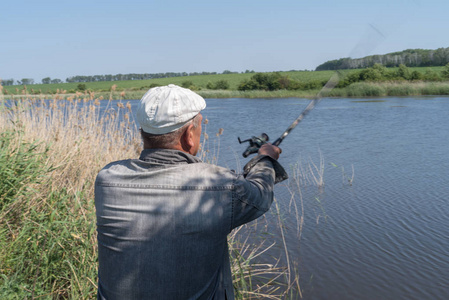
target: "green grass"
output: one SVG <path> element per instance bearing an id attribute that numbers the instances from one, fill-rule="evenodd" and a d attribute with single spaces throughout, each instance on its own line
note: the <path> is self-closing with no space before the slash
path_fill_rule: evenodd
<path id="1" fill-rule="evenodd" d="M 308 98 L 315 97 L 319 90 L 275 91 L 252 91 L 242 92 L 237 90 L 240 83 L 251 78 L 255 73 L 240 73 L 233 74 L 202 75 L 143 80 L 104 82 L 93 82 L 83 83 L 90 92 L 79 92 L 75 97 L 89 99 L 97 98 L 102 99 L 140 99 L 149 88 L 155 85 L 163 85 L 174 84 L 182 86 L 186 82 L 191 82 L 194 90 L 204 97 L 209 98 L 270 98 L 293 97 Z M 25 86 L 7 86 L 3 87 L 4 98 L 23 98 L 32 96 L 42 98 L 54 98 L 56 93 L 62 98 L 74 97 L 79 83 L 63 83 L 59 84 L 38 84 Z M 419 87 L 409 88 L 417 84 L 408 82 L 402 83 L 400 88 L 395 87 L 388 91 L 382 91 L 386 83 L 381 82 L 374 85 L 370 83 L 359 83 L 345 89 L 336 89 L 326 95 L 331 96 L 366 97 L 389 95 L 393 96 L 420 95 Z M 279 72 L 290 79 L 304 83 L 313 82 L 324 82 L 330 79 L 335 71 L 288 71 L 290 72 Z M 446 95 L 446 88 L 434 87 L 430 83 L 426 83 L 427 87 L 422 90 L 423 94 Z M 205 88 L 210 83 L 214 83 L 220 80 L 226 80 L 231 87 L 227 90 L 212 90 Z M 444 67 L 425 67 L 421 68 L 409 68 L 411 72 L 415 70 L 423 74 L 430 70 L 439 74 Z M 361 70 L 342 70 L 341 72 L 344 76 Z M 362 90 L 366 86 L 369 90 Z M 394 70 L 398 68 L 390 68 Z"/>
<path id="2" fill-rule="evenodd" d="M 205 75 L 165 78 L 146 80 L 119 81 L 109 82 L 110 81 L 98 82 L 90 82 L 84 83 L 87 89 L 97 92 L 105 92 L 110 91 L 112 86 L 116 85 L 116 92 L 124 91 L 128 92 L 135 91 L 146 91 L 152 84 L 165 85 L 172 84 L 181 85 L 187 81 L 191 81 L 194 85 L 202 90 L 206 90 L 206 86 L 209 82 L 213 83 L 220 80 L 225 80 L 229 82 L 230 86 L 229 90 L 236 91 L 238 86 L 242 81 L 250 79 L 255 74 L 251 73 L 240 73 L 238 74 L 227 74 Z M 47 94 L 65 91 L 67 92 L 76 90 L 79 83 L 63 83 L 59 84 L 36 84 L 27 86 L 27 92 L 31 94 L 33 93 L 40 93 Z M 279 72 L 283 75 L 289 76 L 289 78 L 303 82 L 306 82 L 318 80 L 322 81 L 330 78 L 334 72 L 332 71 L 320 71 L 316 72 L 310 71 L 291 71 L 289 72 Z M 25 86 L 5 86 L 4 89 L 9 94 L 21 95 Z"/>
<path id="3" fill-rule="evenodd" d="M 55 170 L 49 161 L 49 149 L 36 142 L 29 142 L 24 137 L 24 132 L 20 130 L 2 131 L 0 135 L 0 259 L 0 299 L 27 299 L 36 297 L 82 299 L 93 298 L 95 294 L 93 280 L 96 275 L 96 259 L 94 244 L 95 228 L 93 204 L 82 192 L 74 193 L 68 192 L 65 188 L 42 195 L 39 186 L 50 184 L 51 180 L 50 173 Z M 85 217 L 80 217 L 81 211 L 89 206 Z"/>
<path id="4" fill-rule="evenodd" d="M 336 88 L 323 95 L 326 97 L 355 97 L 359 98 L 370 97 L 406 96 L 436 95 L 449 95 L 449 82 L 407 82 L 378 82 L 374 83 L 370 82 L 360 82 L 352 84 L 345 88 Z"/>

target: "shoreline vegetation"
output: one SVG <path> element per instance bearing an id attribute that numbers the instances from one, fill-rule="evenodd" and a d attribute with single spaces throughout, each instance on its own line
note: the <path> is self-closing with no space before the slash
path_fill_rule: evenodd
<path id="1" fill-rule="evenodd" d="M 335 88 L 322 94 L 323 97 L 377 97 L 396 96 L 449 95 L 449 63 L 444 67 L 421 67 L 409 68 L 403 65 L 393 68 L 387 68 L 376 63 L 374 66 L 369 68 L 334 71 L 299 71 L 260 73 L 244 73 L 188 76 L 143 80 L 112 81 L 77 83 L 39 84 L 1 87 L 0 97 L 4 99 L 76 99 L 123 100 L 140 99 L 149 88 L 157 86 L 166 85 L 170 83 L 192 89 L 205 98 L 315 98 L 329 79 L 337 73 L 339 78 L 338 82 Z"/>
<path id="2" fill-rule="evenodd" d="M 100 112 L 98 99 L 60 101 L 58 97 L 49 101 L 34 98 L 14 101 L 0 100 L 0 299 L 96 299 L 97 283 L 97 249 L 94 200 L 94 180 L 99 170 L 111 161 L 138 157 L 142 147 L 139 132 L 132 116 L 130 103 L 119 103 Z M 291 201 L 287 208 L 281 209 L 276 198 L 268 215 L 233 232 L 228 238 L 236 299 L 297 299 L 302 297 L 298 269 L 301 264 L 288 256 L 290 250 L 285 238 L 287 234 L 300 240 L 304 219 L 303 199 L 301 189 L 307 186 L 322 187 L 324 167 L 316 168 L 307 163 L 293 167 L 294 174 L 286 185 L 291 194 L 289 199 L 279 199 L 279 201 Z M 215 162 L 218 155 L 220 132 L 213 138 L 209 138 L 204 129 L 201 158 L 205 161 Z M 285 216 L 296 217 L 296 228 L 287 228 L 284 223 Z M 266 236 L 282 236 L 282 241 L 276 242 Z"/>

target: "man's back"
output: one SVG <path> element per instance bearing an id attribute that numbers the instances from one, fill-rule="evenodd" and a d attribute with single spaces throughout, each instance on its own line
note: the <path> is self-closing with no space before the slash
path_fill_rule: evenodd
<path id="1" fill-rule="evenodd" d="M 96 200 L 100 266 L 99 273 L 100 292 L 108 299 L 197 299 L 204 295 L 208 299 L 223 283 L 223 272 L 228 269 L 227 234 L 231 231 L 233 175 L 228 170 L 202 163 L 192 163 L 182 162 L 183 157 L 176 154 L 173 160 L 161 158 L 161 163 L 157 163 L 154 155 L 151 163 L 140 160 L 130 160 L 113 163 L 109 165 L 99 173 L 96 184 Z"/>
<path id="2" fill-rule="evenodd" d="M 266 144 L 261 146 L 257 154 L 244 168 L 244 175 L 219 167 L 203 163 L 195 156 L 200 148 L 202 111 L 206 106 L 205 100 L 193 91 L 172 85 L 150 89 L 141 99 L 137 112 L 137 119 L 140 125 L 144 149 L 138 160 L 125 160 L 109 164 L 98 174 L 95 186 L 95 202 L 97 217 L 99 264 L 98 299 L 124 299 L 234 299 L 232 280 L 227 243 L 227 236 L 232 229 L 257 218 L 269 210 L 273 199 L 274 184 L 287 178 L 285 172 L 277 161 L 281 150 L 274 146 Z"/>

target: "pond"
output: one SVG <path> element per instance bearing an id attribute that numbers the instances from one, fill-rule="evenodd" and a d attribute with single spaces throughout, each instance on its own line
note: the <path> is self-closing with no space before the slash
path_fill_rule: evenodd
<path id="1" fill-rule="evenodd" d="M 298 263 L 303 299 L 446 299 L 449 294 L 449 187 L 449 97 L 392 98 L 378 99 L 323 99 L 317 106 L 280 145 L 283 150 L 280 161 L 292 178 L 293 171 L 303 164 L 306 169 L 311 160 L 320 168 L 320 159 L 324 168 L 322 188 L 305 186 L 302 192 L 304 223 L 301 239 L 296 233 L 287 237 L 290 258 Z M 247 146 L 238 144 L 237 137 L 244 139 L 266 132 L 274 142 L 310 102 L 306 99 L 207 99 L 207 106 L 202 115 L 209 120 L 205 129 L 210 138 L 211 149 L 220 149 L 215 154 L 220 165 L 238 170 L 248 160 L 240 156 Z M 291 203 L 286 187 L 289 182 L 276 186 L 276 198 L 286 209 Z M 297 219 L 293 213 L 283 216 L 287 227 L 296 227 Z M 213 139 L 221 127 L 223 132 L 219 139 Z M 134 107 L 137 101 L 131 101 Z M 272 239 L 281 239 L 276 235 Z"/>

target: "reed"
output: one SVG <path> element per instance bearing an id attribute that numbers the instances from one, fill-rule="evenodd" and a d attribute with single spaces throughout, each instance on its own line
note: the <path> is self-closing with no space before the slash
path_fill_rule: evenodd
<path id="1" fill-rule="evenodd" d="M 127 113 L 125 106 L 112 108 L 100 116 L 98 108 L 98 99 L 93 100 L 80 98 L 67 101 L 19 100 L 2 104 L 0 110 L 0 142 L 2 146 L 0 156 L 2 187 L 0 198 L 0 259 L 1 263 L 0 292 L 0 299 L 22 299 L 42 297 L 60 299 L 94 299 L 96 294 L 96 253 L 95 214 L 93 200 L 93 182 L 98 171 L 108 162 L 119 159 L 135 157 L 140 149 L 140 141 L 131 122 L 126 120 Z"/>
<path id="2" fill-rule="evenodd" d="M 294 91 L 292 90 L 278 90 L 274 91 L 254 90 L 245 91 L 231 90 L 201 90 L 196 92 L 205 98 L 248 98 L 252 99 L 257 98 L 287 98 L 291 97 L 306 98 L 310 98 L 316 96 L 318 90 L 299 91 L 299 90 Z"/>
<path id="3" fill-rule="evenodd" d="M 110 161 L 137 157 L 141 150 L 140 136 L 131 115 L 129 103 L 120 102 L 114 108 L 110 102 L 106 109 L 100 112 L 99 105 L 102 95 L 91 93 L 78 93 L 63 100 L 58 95 L 52 100 L 24 96 L 13 101 L 1 101 L 0 109 L 0 299 L 13 299 L 45 298 L 54 299 L 96 299 L 97 265 L 97 255 L 93 182 L 99 170 Z M 282 215 L 288 214 L 275 203 L 273 212 L 277 219 L 277 226 L 268 228 L 268 224 L 253 234 L 258 222 L 238 228 L 229 237 L 234 282 L 238 299 L 294 299 L 302 296 L 296 264 L 289 256 L 288 246 L 284 238 L 281 245 L 276 245 L 263 237 L 274 232 L 280 236 L 285 237 L 287 229 L 284 225 Z M 203 139 L 203 159 L 216 163 L 219 155 L 221 129 L 213 139 Z M 300 192 L 300 178 L 297 186 L 292 191 L 290 202 L 294 209 L 297 220 L 298 239 L 302 230 L 304 216 L 303 205 L 297 206 L 297 197 Z M 284 257 L 273 257 L 267 253 L 275 247 L 282 247 Z M 112 98 L 117 91 L 110 91 Z M 301 173 L 309 172 L 306 168 Z"/>

